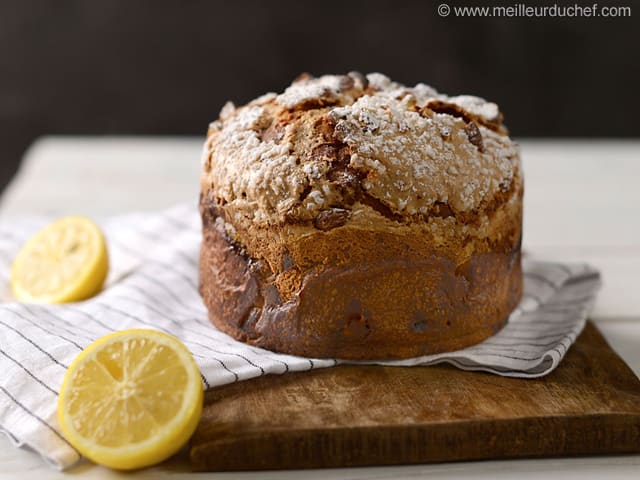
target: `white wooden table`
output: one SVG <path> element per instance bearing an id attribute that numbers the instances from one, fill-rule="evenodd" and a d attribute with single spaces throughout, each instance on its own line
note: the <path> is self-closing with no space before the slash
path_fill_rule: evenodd
<path id="1" fill-rule="evenodd" d="M 610 343 L 639 376 L 640 372 L 640 189 L 637 185 L 640 178 L 640 141 L 521 141 L 526 178 L 524 251 L 539 258 L 585 261 L 597 266 L 603 274 L 604 285 L 592 316 Z M 198 190 L 201 140 L 196 138 L 102 137 L 44 137 L 27 151 L 21 171 L 0 200 L 0 221 L 24 214 L 87 214 L 95 217 L 132 211 L 160 209 L 181 201 L 195 200 Z M 417 479 L 523 479 L 551 477 L 555 479 L 639 478 L 640 455 L 606 457 L 470 462 L 430 465 L 298 471 L 208 474 L 217 479 Z M 120 478 L 121 474 L 87 463 L 65 474 L 52 470 L 35 454 L 14 447 L 0 434 L 0 479 L 16 477 L 46 479 L 67 478 L 81 473 L 81 478 L 103 479 Z M 137 478 L 192 478 L 185 457 L 130 475 Z"/>

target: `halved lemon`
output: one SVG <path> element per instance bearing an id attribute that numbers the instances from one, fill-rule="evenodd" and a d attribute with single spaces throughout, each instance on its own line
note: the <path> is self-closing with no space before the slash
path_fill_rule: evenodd
<path id="1" fill-rule="evenodd" d="M 180 450 L 194 432 L 202 413 L 203 391 L 199 370 L 189 350 L 176 338 L 158 331 L 141 329 L 131 329 L 113 333 L 99 339 L 82 351 L 73 361 L 66 373 L 61 387 L 58 404 L 58 420 L 66 439 L 82 454 L 97 463 L 116 469 L 130 470 L 152 465 L 162 461 Z"/>
<path id="2" fill-rule="evenodd" d="M 99 227 L 86 217 L 64 217 L 52 223 L 37 233 L 22 247 L 13 264 L 11 275 L 11 287 L 17 300 L 32 303 L 63 303 L 84 300 L 98 293 L 102 287 L 108 271 L 108 255 L 105 239 Z"/>

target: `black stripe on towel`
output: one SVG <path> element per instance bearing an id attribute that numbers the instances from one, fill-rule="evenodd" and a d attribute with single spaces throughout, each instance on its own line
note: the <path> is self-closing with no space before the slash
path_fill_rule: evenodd
<path id="1" fill-rule="evenodd" d="M 23 410 L 29 415 L 45 426 L 74 451 L 79 457 L 80 455 L 77 450 L 65 439 L 63 435 L 59 432 L 51 425 L 38 415 L 27 407 L 13 396 L 12 394 L 1 385 L 0 384 L 0 389 L 9 399 Z"/>

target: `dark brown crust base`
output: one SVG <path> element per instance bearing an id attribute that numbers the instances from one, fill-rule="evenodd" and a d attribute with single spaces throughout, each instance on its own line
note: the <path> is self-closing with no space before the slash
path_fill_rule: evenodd
<path id="1" fill-rule="evenodd" d="M 506 253 L 473 254 L 463 267 L 458 267 L 439 251 L 429 255 L 415 255 L 409 250 L 405 256 L 385 256 L 385 244 L 380 242 L 380 251 L 372 253 L 373 262 L 326 268 L 319 272 L 307 272 L 298 291 L 289 301 L 282 301 L 272 278 L 263 274 L 259 263 L 243 255 L 213 223 L 215 217 L 209 213 L 204 218 L 200 268 L 200 289 L 213 324 L 236 339 L 270 350 L 303 356 L 351 359 L 357 360 L 406 358 L 460 349 L 480 342 L 500 330 L 521 298 L 522 280 L 519 243 Z"/>

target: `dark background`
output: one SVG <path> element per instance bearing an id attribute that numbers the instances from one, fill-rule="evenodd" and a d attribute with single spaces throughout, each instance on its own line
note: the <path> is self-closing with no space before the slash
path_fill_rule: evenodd
<path id="1" fill-rule="evenodd" d="M 513 136 L 576 137 L 639 137 L 640 85 L 640 4 L 600 1 L 600 5 L 610 4 L 637 7 L 630 18 L 471 18 L 439 17 L 435 11 L 440 1 L 245 1 L 110 0 L 28 1 L 0 1 L 0 191 L 12 175 L 26 146 L 37 136 L 45 134 L 203 134 L 227 98 L 240 104 L 266 91 L 281 91 L 299 72 L 308 71 L 314 74 L 380 71 L 401 82 L 412 84 L 423 81 L 449 94 L 471 93 L 499 102 Z M 452 6 L 466 3 L 458 0 L 445 0 Z M 552 3 L 529 1 L 531 5 Z"/>

